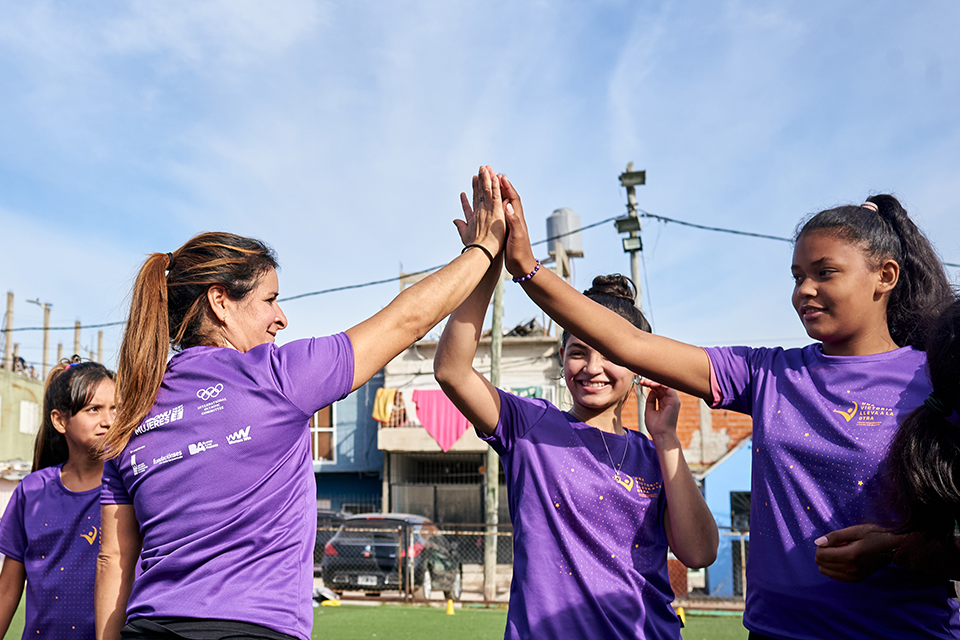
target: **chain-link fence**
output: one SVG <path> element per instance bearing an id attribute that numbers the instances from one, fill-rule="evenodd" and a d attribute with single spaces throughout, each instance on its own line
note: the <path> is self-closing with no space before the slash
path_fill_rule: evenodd
<path id="1" fill-rule="evenodd" d="M 718 608 L 742 608 L 745 597 L 746 581 L 746 559 L 749 553 L 749 530 L 727 527 L 719 527 L 720 534 L 717 559 L 711 566 L 704 569 L 689 569 L 671 554 L 667 557 L 671 585 L 678 603 L 684 603 L 690 606 L 704 606 Z"/>
<path id="2" fill-rule="evenodd" d="M 375 596 L 413 600 L 430 600 L 507 601 L 512 577 L 513 549 L 511 524 L 497 525 L 495 533 L 488 533 L 485 524 L 442 524 L 383 519 L 362 521 L 352 524 L 318 526 L 318 540 L 315 556 L 315 574 L 323 579 L 324 586 L 345 598 Z M 717 561 L 707 569 L 691 570 L 670 554 L 667 559 L 671 586 L 679 605 L 725 608 L 742 608 L 745 591 L 745 559 L 749 552 L 749 531 L 723 527 L 720 531 L 720 542 Z M 493 575 L 495 589 L 486 592 L 484 564 L 488 544 L 496 545 L 496 566 Z"/>

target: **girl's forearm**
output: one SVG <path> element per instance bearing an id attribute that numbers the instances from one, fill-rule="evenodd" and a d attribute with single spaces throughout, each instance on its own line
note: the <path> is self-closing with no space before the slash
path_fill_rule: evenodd
<path id="1" fill-rule="evenodd" d="M 621 316 L 584 296 L 548 269 L 539 269 L 536 275 L 522 284 L 527 295 L 552 318 L 572 334 L 598 350 L 612 361 L 633 371 L 678 390 L 706 399 L 712 398 L 709 360 L 701 348 L 642 331 Z"/>
<path id="2" fill-rule="evenodd" d="M 474 290 L 454 312 L 449 319 L 440 340 L 434 361 L 434 375 L 444 392 L 471 423 L 485 433 L 492 434 L 499 420 L 499 396 L 490 383 L 478 372 L 473 369 L 473 363 L 482 333 L 483 323 L 490 298 L 501 277 L 502 271 L 502 259 L 498 257 Z"/>
<path id="3" fill-rule="evenodd" d="M 708 566 L 715 561 L 718 547 L 719 535 L 715 521 L 686 463 L 679 440 L 674 433 L 655 437 L 654 441 L 661 468 L 666 495 L 668 516 L 664 523 L 670 546 L 676 556 L 686 567 L 697 568 Z"/>
<path id="4" fill-rule="evenodd" d="M 9 625 L 22 597 L 26 575 L 23 563 L 6 557 L 0 570 L 0 638 L 5 637 Z"/>

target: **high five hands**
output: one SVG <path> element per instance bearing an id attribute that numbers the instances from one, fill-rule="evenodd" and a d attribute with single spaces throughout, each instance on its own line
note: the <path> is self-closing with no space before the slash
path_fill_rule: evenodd
<path id="1" fill-rule="evenodd" d="M 470 200 L 465 192 L 460 194 L 465 220 L 454 220 L 464 245 L 481 243 L 495 255 L 503 248 L 506 269 L 515 277 L 530 273 L 537 263 L 532 249 L 519 195 L 510 181 L 503 174 L 495 174 L 490 166 L 482 166 L 473 178 L 473 196 Z M 492 242 L 480 240 L 483 233 L 489 233 L 497 242 L 496 251 Z M 492 221 L 482 224 L 478 219 Z M 504 219 L 507 225 L 501 224 Z"/>

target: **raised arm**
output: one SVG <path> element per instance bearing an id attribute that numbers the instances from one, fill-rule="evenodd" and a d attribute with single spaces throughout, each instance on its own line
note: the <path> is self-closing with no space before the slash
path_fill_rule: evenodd
<path id="1" fill-rule="evenodd" d="M 529 297 L 559 324 L 580 339 L 594 347 L 610 360 L 652 379 L 709 401 L 712 399 L 708 355 L 700 348 L 642 331 L 614 312 L 590 300 L 568 285 L 565 281 L 548 269 L 538 269 L 537 274 L 521 283 Z M 536 263 L 530 242 L 519 196 L 511 183 L 503 176 L 501 186 L 509 231 L 505 252 L 505 267 L 516 278 L 533 272 Z"/>
<path id="2" fill-rule="evenodd" d="M 474 291 L 453 313 L 445 326 L 434 360 L 434 375 L 444 392 L 471 423 L 482 432 L 491 435 L 499 422 L 500 400 L 498 392 L 488 380 L 473 368 L 473 362 L 481 335 L 486 309 L 502 272 L 502 257 L 498 256 Z"/>
<path id="3" fill-rule="evenodd" d="M 464 245 L 478 244 L 486 249 L 473 248 L 466 251 L 443 268 L 403 292 L 379 313 L 347 330 L 354 349 L 355 369 L 352 389 L 356 390 L 399 353 L 424 335 L 466 299 L 492 264 L 488 256 L 497 256 L 500 252 L 506 231 L 498 178 L 489 166 L 481 167 L 473 182 L 474 200 L 472 209 L 464 199 L 465 220 L 456 222 Z"/>
<path id="4" fill-rule="evenodd" d="M 679 397 L 674 390 L 660 384 L 643 381 L 649 390 L 645 410 L 645 423 L 656 448 L 663 478 L 667 504 L 664 519 L 664 528 L 670 547 L 679 560 L 686 566 L 692 568 L 706 567 L 714 562 L 717 555 L 719 536 L 717 525 L 686 463 L 676 431 L 680 405 Z"/>
<path id="5" fill-rule="evenodd" d="M 133 504 L 108 505 L 101 506 L 101 549 L 98 557 L 94 598 L 95 630 L 97 640 L 119 640 L 126 618 L 127 604 L 132 587 L 137 560 L 142 549 L 142 541 Z"/>

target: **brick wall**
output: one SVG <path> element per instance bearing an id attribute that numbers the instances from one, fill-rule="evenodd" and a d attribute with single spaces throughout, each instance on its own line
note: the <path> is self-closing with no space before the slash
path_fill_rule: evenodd
<path id="1" fill-rule="evenodd" d="M 752 434 L 752 421 L 749 416 L 725 410 L 702 410 L 699 399 L 684 393 L 680 393 L 681 407 L 677 428 L 678 436 L 689 464 L 703 466 L 713 463 L 742 440 Z M 638 429 L 637 401 L 632 398 L 625 403 L 621 413 L 625 428 Z M 709 430 L 701 430 L 701 411 L 708 414 Z"/>

